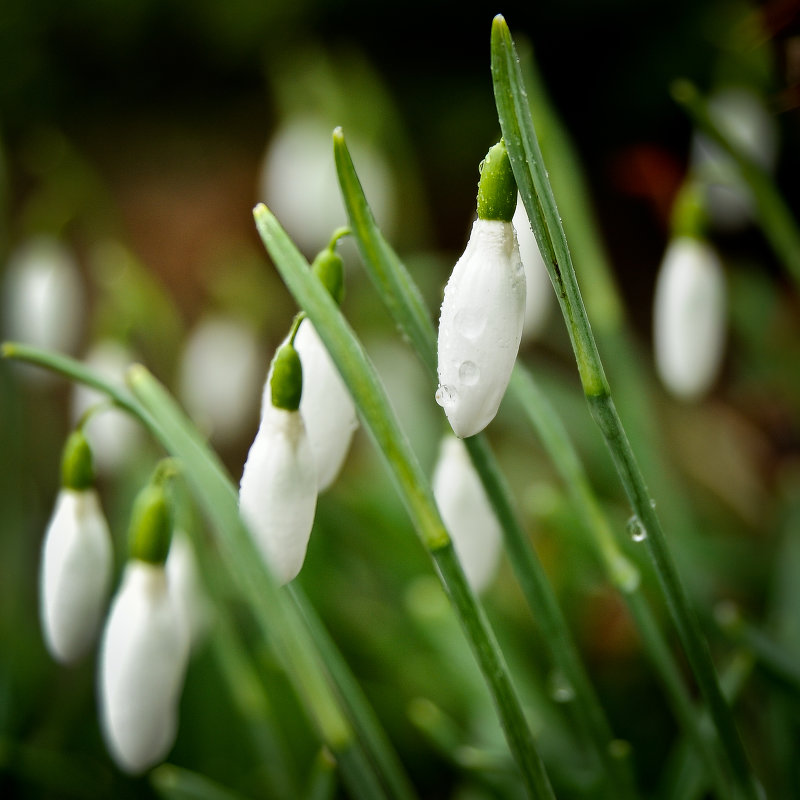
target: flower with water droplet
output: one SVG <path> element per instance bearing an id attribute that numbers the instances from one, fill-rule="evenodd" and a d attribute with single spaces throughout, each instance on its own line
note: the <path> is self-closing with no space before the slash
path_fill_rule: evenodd
<path id="1" fill-rule="evenodd" d="M 475 592 L 480 592 L 488 586 L 496 573 L 501 553 L 501 529 L 481 482 L 473 466 L 465 445 L 462 440 L 448 434 L 442 441 L 432 480 L 434 497 L 468 581 Z"/>
<path id="2" fill-rule="evenodd" d="M 677 397 L 687 400 L 699 398 L 710 388 L 719 371 L 724 349 L 725 327 L 725 281 L 722 266 L 715 252 L 708 243 L 695 238 L 680 235 L 670 243 L 664 257 L 656 283 L 654 311 L 654 341 L 656 366 L 662 382 Z"/>
<path id="3" fill-rule="evenodd" d="M 83 433 L 79 429 L 70 436 L 65 447 L 62 462 L 62 488 L 45 535 L 42 553 L 40 577 L 40 615 L 46 645 L 52 656 L 61 663 L 72 663 L 81 657 L 89 648 L 94 640 L 110 586 L 113 564 L 111 537 L 96 491 L 92 485 L 91 453 Z"/>
<path id="4" fill-rule="evenodd" d="M 98 682 L 98 698 L 103 734 L 110 753 L 120 768 L 130 773 L 139 773 L 162 760 L 172 746 L 177 732 L 179 701 L 189 654 L 189 632 L 169 584 L 164 562 L 168 554 L 172 532 L 171 512 L 162 480 L 157 472 L 156 477 L 138 496 L 133 509 L 130 537 L 130 559 L 126 565 L 120 588 L 115 596 L 106 622 L 101 649 Z"/>
<path id="5" fill-rule="evenodd" d="M 503 142 L 490 150 L 484 163 L 479 188 L 478 218 L 475 222 L 465 251 L 455 266 L 445 289 L 439 323 L 438 346 L 438 370 L 439 386 L 435 399 L 443 407 L 455 434 L 461 438 L 473 435 L 484 429 L 495 416 L 508 384 L 520 344 L 525 310 L 526 282 L 512 221 L 517 192 Z"/>
<path id="6" fill-rule="evenodd" d="M 288 342 L 279 348 L 273 361 L 265 389 L 261 423 L 247 458 L 240 483 L 239 508 L 267 563 L 280 584 L 289 583 L 299 572 L 303 563 L 316 510 L 317 482 L 315 462 L 299 407 L 302 389 L 302 368 L 296 349 Z"/>

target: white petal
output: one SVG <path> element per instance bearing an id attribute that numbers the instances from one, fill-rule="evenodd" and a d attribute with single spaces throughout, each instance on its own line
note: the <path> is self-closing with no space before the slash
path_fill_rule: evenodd
<path id="1" fill-rule="evenodd" d="M 683 399 L 695 399 L 707 391 L 717 376 L 724 351 L 725 325 L 725 282 L 722 267 L 713 249 L 706 243 L 683 236 L 671 242 L 665 255 L 656 283 L 654 314 L 654 340 L 656 364 L 662 382 L 674 395 Z"/>
<path id="2" fill-rule="evenodd" d="M 542 332 L 554 299 L 554 294 L 547 270 L 520 196 L 518 195 L 517 204 L 512 221 L 517 235 L 521 259 L 524 267 L 526 279 L 526 300 L 523 337 L 526 341 L 534 339 Z"/>
<path id="3" fill-rule="evenodd" d="M 300 408 L 316 464 L 318 491 L 323 491 L 333 483 L 343 464 L 354 432 L 358 425 L 355 407 L 349 392 L 325 347 L 310 320 L 306 318 L 300 325 L 294 343 L 301 360 L 303 371 L 303 385 Z"/>
<path id="4" fill-rule="evenodd" d="M 242 515 L 250 527 L 266 561 L 281 584 L 287 583 L 297 575 L 303 563 L 315 514 L 317 494 L 317 481 L 314 459 L 300 412 L 287 411 L 268 405 L 244 467 L 240 488 L 239 502 Z"/>
<path id="5" fill-rule="evenodd" d="M 433 492 L 439 509 L 467 578 L 474 591 L 479 592 L 487 587 L 496 574 L 501 552 L 501 528 L 488 500 L 481 482 L 473 466 L 463 441 L 452 436 L 448 436 L 442 441 L 439 455 L 433 476 Z"/>
<path id="6" fill-rule="evenodd" d="M 474 224 L 466 250 L 455 266 L 445 289 L 439 324 L 438 351 L 439 386 L 435 399 L 443 407 L 455 434 L 461 438 L 479 433 L 494 418 L 507 386 L 520 344 L 525 308 L 525 276 L 512 223 L 477 219 Z"/>
<path id="7" fill-rule="evenodd" d="M 180 396 L 195 421 L 210 432 L 213 439 L 220 443 L 228 443 L 235 440 L 247 427 L 255 410 L 253 400 L 262 376 L 262 355 L 253 331 L 246 325 L 236 319 L 222 316 L 210 316 L 198 324 L 191 333 L 184 348 L 179 375 Z"/>
<path id="8" fill-rule="evenodd" d="M 144 439 L 141 425 L 128 414 L 115 407 L 104 407 L 90 417 L 85 427 L 85 432 L 91 447 L 94 464 L 99 473 L 112 474 L 129 460 Z M 136 359 L 132 352 L 119 342 L 109 339 L 99 341 L 91 347 L 84 360 L 86 365 L 117 387 L 123 388 L 125 371 Z M 72 400 L 72 418 L 76 423 L 88 409 L 107 399 L 105 395 L 80 383 L 74 383 Z"/>
<path id="9" fill-rule="evenodd" d="M 193 548 L 187 534 L 182 529 L 176 529 L 173 535 L 168 557 L 165 566 L 170 591 L 174 598 L 181 616 L 189 633 L 191 645 L 196 646 L 204 637 L 211 623 L 212 607 L 204 589 L 199 575 Z"/>
<path id="10" fill-rule="evenodd" d="M 102 728 L 109 751 L 120 768 L 131 773 L 139 773 L 163 759 L 173 744 L 177 729 L 177 712 L 189 651 L 189 637 L 169 590 L 163 566 L 132 560 L 126 566 L 121 586 L 113 602 L 105 628 L 100 658 L 99 697 Z"/>
<path id="11" fill-rule="evenodd" d="M 111 537 L 95 490 L 77 491 L 62 488 L 44 538 L 40 577 L 40 613 L 46 645 L 54 658 L 63 663 L 73 663 L 88 650 L 94 639 L 109 591 L 113 565 Z"/>

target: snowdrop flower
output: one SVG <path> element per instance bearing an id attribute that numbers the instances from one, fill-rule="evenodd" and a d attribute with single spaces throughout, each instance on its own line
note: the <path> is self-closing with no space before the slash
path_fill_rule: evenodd
<path id="1" fill-rule="evenodd" d="M 308 253 L 318 252 L 329 239 L 331 230 L 343 224 L 346 218 L 331 153 L 331 127 L 323 118 L 306 114 L 292 116 L 276 130 L 263 157 L 259 181 L 259 195 L 282 221 L 287 231 L 300 248 Z M 351 149 L 359 166 L 359 175 L 375 216 L 390 239 L 396 216 L 394 183 L 386 160 L 372 147 L 356 140 L 351 142 Z"/>
<path id="2" fill-rule="evenodd" d="M 3 312 L 5 337 L 47 349 L 54 349 L 68 353 L 75 353 L 81 336 L 84 313 L 84 291 L 78 267 L 70 252 L 56 238 L 40 236 L 31 239 L 16 249 L 9 259 L 5 276 Z M 48 373 L 39 369 L 26 372 L 37 380 L 43 380 Z"/>
<path id="3" fill-rule="evenodd" d="M 725 332 L 725 283 L 723 269 L 715 252 L 705 241 L 681 235 L 670 243 L 665 254 L 656 283 L 654 314 L 654 341 L 656 366 L 662 382 L 677 397 L 687 400 L 695 399 L 703 395 L 710 387 L 717 375 L 723 355 Z"/>
<path id="4" fill-rule="evenodd" d="M 297 576 L 303 564 L 316 509 L 317 489 L 316 466 L 302 416 L 298 410 L 302 388 L 302 369 L 299 356 L 291 343 L 287 342 L 279 348 L 273 361 L 267 383 L 260 426 L 249 452 L 240 483 L 239 502 L 241 514 L 250 528 L 266 562 L 279 582 L 284 585 Z"/>
<path id="5" fill-rule="evenodd" d="M 227 443 L 235 440 L 246 428 L 254 410 L 252 400 L 260 383 L 262 358 L 254 333 L 248 326 L 233 318 L 221 316 L 209 316 L 196 326 L 186 341 L 180 366 L 179 381 L 179 394 L 193 418 L 219 443 Z"/>
<path id="6" fill-rule="evenodd" d="M 45 642 L 50 653 L 59 662 L 72 663 L 79 659 L 93 643 L 110 586 L 113 564 L 111 538 L 93 481 L 90 449 L 83 434 L 79 429 L 70 436 L 65 447 L 62 462 L 62 488 L 44 538 L 40 575 L 40 612 Z"/>
<path id="7" fill-rule="evenodd" d="M 495 576 L 501 555 L 501 529 L 462 440 L 448 434 L 441 442 L 439 455 L 433 474 L 433 493 L 443 520 L 452 538 L 452 542 L 468 581 L 476 593 L 485 590 Z"/>
<path id="8" fill-rule="evenodd" d="M 121 769 L 132 774 L 139 773 L 162 760 L 172 747 L 178 728 L 178 706 L 189 653 L 189 634 L 180 610 L 170 589 L 164 562 L 167 556 L 171 532 L 171 520 L 163 486 L 153 482 L 140 493 L 134 507 L 131 531 L 131 557 L 125 568 L 121 585 L 112 603 L 105 627 L 101 649 L 98 693 L 102 729 L 109 752 Z"/>
<path id="9" fill-rule="evenodd" d="M 186 532 L 178 528 L 174 532 L 165 567 L 170 590 L 188 631 L 191 645 L 195 647 L 202 641 L 212 621 L 212 608 L 201 582 L 192 545 Z"/>
<path id="10" fill-rule="evenodd" d="M 128 413 L 106 404 L 93 413 L 83 427 L 92 448 L 95 465 L 100 473 L 112 474 L 127 462 L 142 442 L 142 428 Z M 87 366 L 118 387 L 123 388 L 125 370 L 135 359 L 132 353 L 122 344 L 110 338 L 98 342 L 90 348 L 84 359 Z M 103 394 L 83 384 L 75 383 L 72 396 L 72 419 L 77 423 L 91 407 L 99 405 L 107 399 Z"/>
<path id="11" fill-rule="evenodd" d="M 765 170 L 770 171 L 775 167 L 778 145 L 777 126 L 759 96 L 745 87 L 729 87 L 715 93 L 709 100 L 709 113 L 714 121 L 742 152 Z M 715 143 L 702 134 L 697 134 L 692 143 L 691 161 L 696 172 L 706 185 L 706 196 L 709 214 L 714 223 L 725 230 L 740 228 L 753 218 L 752 199 L 748 188 L 744 185 L 733 160 Z"/>
<path id="12" fill-rule="evenodd" d="M 520 195 L 518 193 L 517 202 L 512 221 L 517 235 L 520 254 L 526 277 L 526 299 L 523 329 L 523 339 L 528 340 L 535 339 L 542 331 L 547 320 L 554 296 L 548 273 L 537 242 L 532 230 Z"/>
<path id="13" fill-rule="evenodd" d="M 478 199 L 478 215 L 464 253 L 458 261 L 445 288 L 439 323 L 438 348 L 438 388 L 435 399 L 442 406 L 455 434 L 462 438 L 479 433 L 494 418 L 508 384 L 520 344 L 525 310 L 526 283 L 517 240 L 511 220 L 516 202 L 516 188 L 503 142 L 490 149 L 482 169 Z"/>

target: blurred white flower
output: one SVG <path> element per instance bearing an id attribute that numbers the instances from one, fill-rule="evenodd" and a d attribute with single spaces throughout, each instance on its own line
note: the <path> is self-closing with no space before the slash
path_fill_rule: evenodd
<path id="1" fill-rule="evenodd" d="M 249 452 L 240 483 L 239 503 L 242 516 L 249 526 L 266 561 L 279 583 L 288 583 L 299 573 L 304 560 L 316 510 L 317 490 L 316 467 L 301 412 L 280 409 L 267 402 L 264 407 L 260 426 Z"/>
<path id="2" fill-rule="evenodd" d="M 92 449 L 96 469 L 105 474 L 114 474 L 131 456 L 144 440 L 141 425 L 127 413 L 107 404 L 92 415 L 83 428 Z M 94 344 L 84 358 L 84 363 L 113 385 L 122 388 L 126 369 L 135 361 L 135 357 L 124 345 L 111 339 L 105 339 Z M 107 400 L 107 396 L 81 383 L 74 383 L 72 393 L 72 418 L 76 424 L 89 408 Z"/>
<path id="3" fill-rule="evenodd" d="M 208 316 L 195 327 L 186 341 L 181 361 L 178 384 L 180 397 L 192 417 L 201 428 L 208 431 L 212 439 L 219 444 L 234 442 L 247 428 L 254 410 L 254 401 L 262 374 L 263 357 L 254 332 L 249 326 L 233 318 L 220 316 Z"/>
<path id="4" fill-rule="evenodd" d="M 708 243 L 690 237 L 679 237 L 669 243 L 656 281 L 654 311 L 654 340 L 656 367 L 663 383 L 675 396 L 687 400 L 699 398 L 709 389 L 718 374 L 724 350 L 726 319 L 725 280 L 722 266 L 715 252 Z"/>
<path id="5" fill-rule="evenodd" d="M 358 424 L 355 406 L 348 390 L 322 341 L 319 337 L 310 319 L 306 318 L 300 324 L 294 343 L 302 364 L 303 374 L 303 386 L 299 410 L 303 418 L 316 465 L 318 491 L 322 492 L 330 486 L 338 475 L 348 451 L 352 436 Z"/>
<path id="6" fill-rule="evenodd" d="M 76 262 L 69 250 L 56 239 L 48 236 L 39 236 L 30 239 L 12 252 L 7 265 L 3 297 L 4 337 L 48 349 L 52 349 L 71 354 L 75 352 L 80 341 L 85 313 L 85 300 L 82 279 Z M 29 374 L 46 375 L 44 370 L 31 370 Z"/>
<path id="7" fill-rule="evenodd" d="M 193 548 L 187 534 L 182 529 L 176 529 L 173 534 L 168 556 L 165 565 L 168 584 L 189 635 L 191 647 L 195 647 L 202 641 L 212 622 L 212 606 L 203 586 L 200 578 Z"/>
<path id="8" fill-rule="evenodd" d="M 475 470 L 463 441 L 448 434 L 442 441 L 432 480 L 434 497 L 468 581 L 475 592 L 480 592 L 487 588 L 497 572 L 501 553 L 502 532 L 479 477 Z"/>
<path id="9" fill-rule="evenodd" d="M 169 587 L 164 566 L 131 559 L 126 566 L 121 585 L 113 601 L 104 632 L 100 656 L 99 685 L 99 701 L 102 729 L 110 753 L 120 768 L 130 773 L 139 773 L 162 760 L 171 748 L 177 733 L 179 701 L 189 654 L 189 635 Z"/>
<path id="10" fill-rule="evenodd" d="M 476 219 L 465 251 L 456 264 L 445 288 L 439 323 L 438 346 L 438 369 L 439 385 L 435 399 L 443 407 L 455 434 L 461 438 L 473 435 L 484 429 L 495 416 L 506 389 L 518 353 L 524 319 L 526 287 L 525 276 L 513 227 L 510 222 Z"/>
<path id="11" fill-rule="evenodd" d="M 44 538 L 40 574 L 40 612 L 45 641 L 50 654 L 61 663 L 72 663 L 85 654 L 94 640 L 109 591 L 113 568 L 111 536 L 96 491 L 91 488 L 82 490 L 62 488 Z"/>
<path id="12" fill-rule="evenodd" d="M 259 181 L 259 196 L 271 209 L 300 249 L 307 253 L 315 253 L 327 245 L 334 230 L 347 223 L 338 183 L 332 151 L 332 128 L 323 119 L 309 115 L 288 118 L 275 132 L 263 157 Z M 349 145 L 360 179 L 374 215 L 388 239 L 392 237 L 395 220 L 395 191 L 390 169 L 379 152 L 356 138 L 349 138 Z"/>
<path id="13" fill-rule="evenodd" d="M 523 330 L 523 339 L 527 341 L 535 339 L 543 330 L 554 299 L 554 294 L 547 270 L 529 221 L 519 193 L 512 221 L 517 235 L 520 255 L 525 270 L 526 282 L 526 300 Z"/>
<path id="14" fill-rule="evenodd" d="M 767 171 L 771 171 L 776 163 L 778 145 L 777 126 L 760 97 L 751 90 L 743 87 L 731 87 L 719 91 L 709 98 L 709 112 L 713 120 L 743 153 Z M 691 163 L 697 174 L 706 185 L 706 199 L 711 220 L 719 227 L 728 230 L 740 228 L 752 219 L 753 212 L 750 192 L 743 182 L 733 160 L 715 143 L 699 132 L 693 139 L 691 151 Z"/>

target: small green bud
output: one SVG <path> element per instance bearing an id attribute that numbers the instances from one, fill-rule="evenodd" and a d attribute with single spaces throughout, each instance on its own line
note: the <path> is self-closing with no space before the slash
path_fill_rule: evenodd
<path id="1" fill-rule="evenodd" d="M 134 502 L 129 533 L 129 554 L 131 558 L 154 564 L 163 564 L 167 558 L 171 541 L 173 523 L 171 510 L 164 484 L 150 483 L 140 491 Z"/>
<path id="2" fill-rule="evenodd" d="M 312 269 L 314 273 L 321 281 L 338 305 L 341 305 L 344 295 L 344 267 L 343 260 L 339 254 L 331 248 L 326 248 L 316 256 L 312 264 Z"/>
<path id="3" fill-rule="evenodd" d="M 490 149 L 481 166 L 477 203 L 478 218 L 485 220 L 498 220 L 506 222 L 511 222 L 516 207 L 517 193 L 517 187 L 504 141 L 502 139 Z"/>
<path id="4" fill-rule="evenodd" d="M 79 491 L 89 489 L 94 484 L 94 475 L 92 453 L 85 435 L 81 429 L 72 432 L 66 441 L 63 451 L 61 465 L 61 478 L 63 487 Z"/>
<path id="5" fill-rule="evenodd" d="M 685 182 L 679 191 L 674 202 L 671 217 L 671 232 L 674 237 L 686 236 L 692 238 L 703 238 L 708 224 L 708 215 L 702 186 L 695 182 Z"/>
<path id="6" fill-rule="evenodd" d="M 289 411 L 296 411 L 299 407 L 302 391 L 302 367 L 299 355 L 292 344 L 286 343 L 276 353 L 272 366 L 272 375 L 270 383 L 271 397 L 273 406 Z"/>

